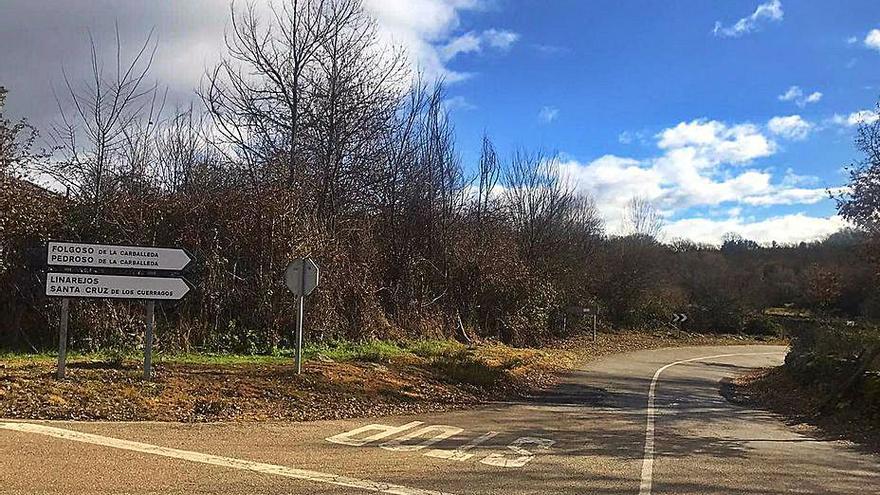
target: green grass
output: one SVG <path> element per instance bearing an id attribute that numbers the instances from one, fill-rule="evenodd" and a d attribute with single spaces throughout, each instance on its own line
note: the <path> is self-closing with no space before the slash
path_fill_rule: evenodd
<path id="1" fill-rule="evenodd" d="M 410 355 L 429 359 L 454 355 L 465 348 L 462 344 L 449 340 L 417 340 L 401 342 L 378 340 L 361 342 L 341 341 L 303 346 L 303 355 L 306 360 L 315 360 L 322 356 L 338 362 L 353 361 L 386 363 L 398 357 Z M 288 364 L 294 359 L 294 351 L 290 349 L 278 349 L 273 354 L 259 355 L 247 355 L 224 353 L 156 353 L 153 361 L 157 363 L 209 365 L 240 365 L 255 364 L 259 365 Z M 122 359 L 126 361 L 140 361 L 143 357 L 142 353 L 134 352 L 121 354 L 113 352 L 96 352 L 88 353 L 68 352 L 68 361 L 118 361 Z M 0 352 L 0 362 L 12 363 L 33 362 L 51 362 L 57 359 L 57 354 L 48 352 L 40 353 L 22 353 Z"/>

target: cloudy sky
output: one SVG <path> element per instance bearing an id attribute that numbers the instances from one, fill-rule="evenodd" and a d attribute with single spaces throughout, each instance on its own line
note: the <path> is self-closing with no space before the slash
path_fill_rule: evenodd
<path id="1" fill-rule="evenodd" d="M 857 158 L 852 142 L 856 123 L 877 118 L 874 110 L 880 88 L 880 12 L 876 0 L 795 1 L 791 0 L 666 1 L 506 0 L 365 0 L 368 9 L 378 18 L 384 38 L 408 48 L 413 66 L 448 82 L 448 105 L 456 125 L 462 155 L 467 166 L 476 161 L 481 133 L 488 132 L 504 156 L 519 146 L 559 153 L 564 173 L 579 188 L 592 192 L 613 234 L 625 203 L 636 194 L 653 201 L 666 216 L 665 237 L 715 242 L 731 231 L 762 242 L 791 242 L 822 237 L 843 226 L 826 191 L 846 184 L 842 168 Z M 57 114 L 52 88 L 60 86 L 62 65 L 74 81 L 85 77 L 89 32 L 109 51 L 115 22 L 131 49 L 153 28 L 160 41 L 153 76 L 168 87 L 172 102 L 187 104 L 206 66 L 220 58 L 229 9 L 228 0 L 0 0 L 0 84 L 10 89 L 9 111 L 44 128 Z"/>

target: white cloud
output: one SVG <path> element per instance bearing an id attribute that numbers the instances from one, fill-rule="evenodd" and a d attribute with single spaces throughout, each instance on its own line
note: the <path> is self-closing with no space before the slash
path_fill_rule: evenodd
<path id="1" fill-rule="evenodd" d="M 856 43 L 858 42 L 858 38 L 855 36 L 851 36 L 846 39 L 846 43 L 851 45 Z"/>
<path id="2" fill-rule="evenodd" d="M 866 36 L 864 40 L 864 45 L 869 48 L 875 50 L 880 51 L 880 29 L 872 29 Z"/>
<path id="3" fill-rule="evenodd" d="M 554 121 L 558 117 L 559 113 L 559 109 L 555 107 L 549 106 L 545 106 L 540 109 L 538 115 L 539 120 L 543 123 L 550 123 Z"/>
<path id="4" fill-rule="evenodd" d="M 853 112 L 848 115 L 835 114 L 829 121 L 834 124 L 852 127 L 862 124 L 870 124 L 880 120 L 880 112 L 869 110 L 858 110 L 860 111 Z"/>
<path id="5" fill-rule="evenodd" d="M 589 192 L 596 198 L 600 213 L 610 232 L 620 231 L 622 214 L 628 200 L 635 196 L 649 200 L 668 217 L 673 217 L 692 208 L 715 207 L 725 204 L 730 205 L 732 216 L 738 216 L 744 207 L 765 207 L 776 205 L 812 204 L 828 199 L 825 188 L 807 187 L 815 184 L 814 178 L 795 175 L 790 169 L 781 179 L 775 179 L 769 171 L 740 168 L 754 160 L 772 155 L 776 149 L 775 143 L 762 134 L 759 128 L 751 124 L 728 125 L 722 122 L 700 119 L 682 123 L 656 134 L 659 156 L 643 160 L 607 155 L 585 164 L 569 158 L 559 165 L 563 176 L 578 189 Z M 717 238 L 721 236 L 728 229 L 718 233 Z"/>
<path id="6" fill-rule="evenodd" d="M 482 39 L 472 32 L 468 32 L 453 39 L 440 49 L 441 56 L 444 61 L 448 61 L 460 54 L 479 52 L 481 49 Z"/>
<path id="7" fill-rule="evenodd" d="M 644 145 L 648 143 L 646 138 L 648 137 L 648 132 L 640 130 L 638 131 L 624 131 L 618 134 L 618 143 L 626 145 L 636 143 Z"/>
<path id="8" fill-rule="evenodd" d="M 822 98 L 824 93 L 817 91 L 807 94 L 805 94 L 801 88 L 795 85 L 788 88 L 786 92 L 778 96 L 779 101 L 789 101 L 794 102 L 798 107 L 803 107 L 810 103 L 818 103 Z"/>
<path id="9" fill-rule="evenodd" d="M 507 50 L 520 36 L 510 31 L 491 29 L 478 33 L 455 34 L 460 25 L 460 13 L 467 11 L 479 10 L 485 8 L 486 0 L 365 0 L 365 8 L 377 19 L 381 37 L 386 41 L 405 48 L 414 67 L 422 71 L 429 80 L 443 79 L 448 82 L 456 82 L 468 78 L 470 74 L 453 70 L 446 65 L 458 55 L 466 53 L 480 53 L 486 45 L 497 50 Z"/>
<path id="10" fill-rule="evenodd" d="M 443 105 L 447 112 L 463 111 L 467 111 L 476 109 L 477 107 L 464 97 L 459 95 L 459 96 L 450 97 L 443 102 Z"/>
<path id="11" fill-rule="evenodd" d="M 520 37 L 520 35 L 511 31 L 503 30 L 490 29 L 483 32 L 483 38 L 491 47 L 502 50 L 508 50 Z"/>
<path id="12" fill-rule="evenodd" d="M 778 116 L 771 118 L 768 122 L 768 128 L 770 132 L 774 134 L 790 140 L 802 140 L 806 138 L 813 128 L 813 124 L 805 120 L 799 115 L 792 115 L 783 117 Z"/>
<path id="13" fill-rule="evenodd" d="M 818 240 L 850 225 L 839 216 L 819 217 L 808 216 L 802 213 L 788 215 L 776 216 L 757 221 L 745 219 L 737 215 L 729 219 L 717 220 L 702 218 L 689 218 L 667 223 L 665 230 L 668 238 L 685 238 L 700 242 L 720 244 L 723 234 L 734 232 L 765 245 L 775 241 L 782 244 Z"/>
<path id="14" fill-rule="evenodd" d="M 771 193 L 759 195 L 749 196 L 742 198 L 742 202 L 748 205 L 755 206 L 789 205 L 802 204 L 814 204 L 824 200 L 829 199 L 828 191 L 821 188 L 785 188 L 783 185 Z"/>
<path id="15" fill-rule="evenodd" d="M 509 50 L 513 43 L 518 40 L 519 35 L 510 31 L 501 31 L 494 29 L 489 29 L 480 34 L 469 32 L 454 38 L 440 49 L 441 56 L 444 61 L 448 61 L 461 54 L 474 53 L 481 53 L 485 46 L 498 50 L 504 51 Z"/>
<path id="16" fill-rule="evenodd" d="M 772 155 L 775 151 L 775 144 L 762 135 L 757 127 L 751 124 L 743 124 L 728 126 L 722 122 L 700 119 L 689 122 L 683 122 L 658 134 L 658 147 L 671 152 L 679 152 L 692 153 L 694 160 L 707 167 L 721 163 L 743 164 L 757 158 Z"/>
<path id="17" fill-rule="evenodd" d="M 750 16 L 742 18 L 732 25 L 724 27 L 720 21 L 716 21 L 713 31 L 713 35 L 721 37 L 739 37 L 759 29 L 760 25 L 765 21 L 781 21 L 784 15 L 781 0 L 772 0 L 758 6 Z"/>

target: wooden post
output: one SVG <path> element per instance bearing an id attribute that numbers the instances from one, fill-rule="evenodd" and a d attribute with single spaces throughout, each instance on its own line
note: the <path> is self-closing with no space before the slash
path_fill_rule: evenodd
<path id="1" fill-rule="evenodd" d="M 144 355 L 144 363 L 143 376 L 145 380 L 151 380 L 152 376 L 152 354 L 153 338 L 155 322 L 155 301 L 151 300 L 146 302 L 146 329 Z"/>
<path id="2" fill-rule="evenodd" d="M 64 379 L 66 370 L 66 350 L 69 314 L 69 298 L 62 298 L 61 303 L 61 311 L 59 335 L 59 346 L 57 372 L 57 379 Z"/>

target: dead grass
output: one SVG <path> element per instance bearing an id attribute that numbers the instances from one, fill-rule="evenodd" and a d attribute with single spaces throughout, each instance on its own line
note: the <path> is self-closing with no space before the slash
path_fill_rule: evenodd
<path id="1" fill-rule="evenodd" d="M 309 348 L 303 374 L 296 376 L 290 356 L 250 356 L 204 355 L 158 356 L 154 382 L 142 381 L 140 363 L 134 355 L 124 359 L 94 355 L 73 355 L 69 361 L 66 381 L 54 379 L 55 359 L 52 355 L 0 356 L 0 417 L 27 419 L 210 421 L 313 420 L 414 413 L 472 407 L 488 401 L 518 397 L 552 386 L 560 372 L 605 355 L 641 349 L 700 344 L 740 344 L 752 341 L 743 338 L 688 335 L 680 337 L 663 332 L 655 334 L 634 333 L 602 334 L 597 344 L 586 338 L 564 340 L 542 349 L 520 349 L 489 342 L 470 347 L 452 341 L 372 342 Z"/>
<path id="2" fill-rule="evenodd" d="M 845 402 L 833 411 L 821 411 L 827 391 L 807 385 L 797 379 L 783 366 L 751 371 L 735 378 L 725 392 L 729 400 L 741 404 L 772 411 L 784 417 L 789 424 L 804 433 L 817 438 L 852 441 L 867 451 L 880 454 L 880 415 L 866 407 L 859 401 Z"/>

